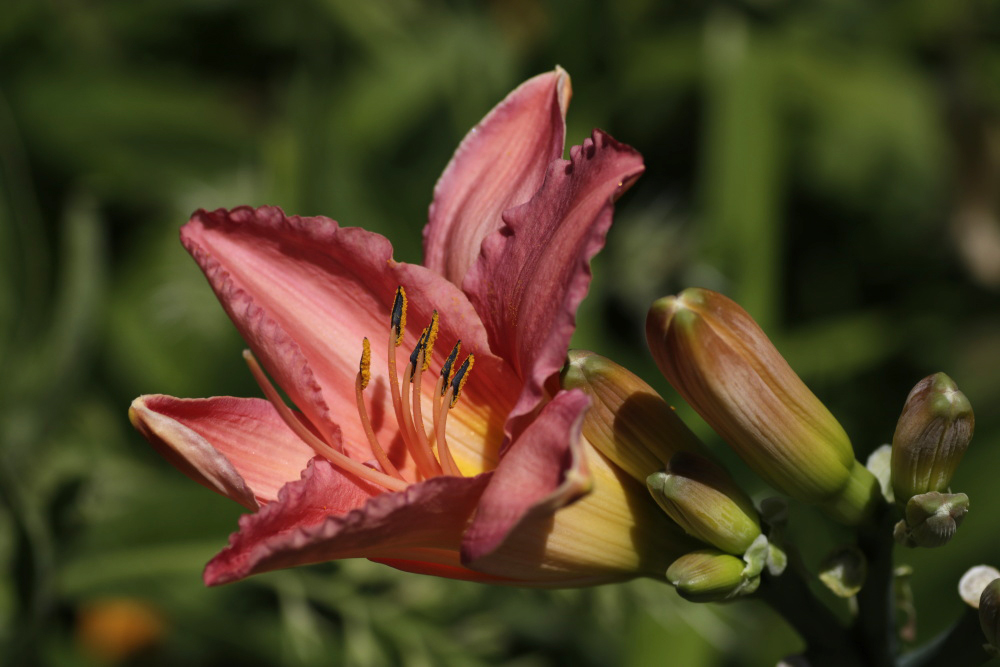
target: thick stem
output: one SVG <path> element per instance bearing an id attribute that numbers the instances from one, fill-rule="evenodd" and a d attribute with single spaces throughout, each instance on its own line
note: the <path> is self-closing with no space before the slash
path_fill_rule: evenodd
<path id="1" fill-rule="evenodd" d="M 983 648 L 985 641 L 979 622 L 978 612 L 970 607 L 963 605 L 962 615 L 956 623 L 933 639 L 900 658 L 897 667 L 951 667 L 956 665 L 971 666 L 983 664 L 992 659 Z"/>
<path id="2" fill-rule="evenodd" d="M 893 516 L 888 505 L 883 502 L 876 509 L 869 522 L 858 529 L 858 546 L 865 555 L 867 562 L 867 576 L 864 586 L 857 596 L 858 612 L 853 628 L 858 643 L 862 648 L 868 665 L 875 667 L 890 667 L 895 664 L 897 649 L 895 622 L 895 606 L 892 549 L 894 544 L 892 537 Z"/>
<path id="3" fill-rule="evenodd" d="M 761 586 L 757 594 L 782 616 L 807 643 L 806 658 L 813 667 L 838 667 L 844 665 L 861 665 L 864 661 L 857 651 L 849 633 L 830 610 L 815 597 L 799 573 L 797 554 L 789 553 L 790 566 L 781 576 L 773 577 L 765 572 Z"/>
<path id="4" fill-rule="evenodd" d="M 846 483 L 836 498 L 831 499 L 821 505 L 821 509 L 829 516 L 839 523 L 849 526 L 857 526 L 871 520 L 872 516 L 883 503 L 882 497 L 877 478 L 862 464 L 858 460 L 854 462 Z"/>

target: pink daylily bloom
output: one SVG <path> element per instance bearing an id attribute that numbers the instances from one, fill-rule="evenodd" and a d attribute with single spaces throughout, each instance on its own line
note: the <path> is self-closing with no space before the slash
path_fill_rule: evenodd
<path id="1" fill-rule="evenodd" d="M 184 399 L 148 394 L 133 401 L 130 420 L 161 454 L 188 476 L 250 509 L 227 546 L 205 569 L 206 584 L 221 584 L 264 571 L 339 558 L 364 557 L 410 571 L 500 583 L 557 586 L 597 583 L 643 575 L 662 576 L 672 559 L 684 552 L 683 537 L 640 486 L 607 461 L 580 436 L 582 417 L 590 402 L 580 390 L 559 391 L 558 376 L 575 323 L 575 312 L 590 283 L 589 259 L 602 247 L 616 199 L 644 170 L 640 154 L 598 130 L 562 160 L 569 77 L 561 68 L 521 84 L 468 134 L 437 184 L 424 237 L 425 266 L 395 262 L 387 239 L 359 228 L 344 228 L 329 218 L 288 216 L 273 207 L 196 212 L 180 236 L 249 346 L 248 361 L 269 400 L 232 398 Z M 265 376 L 265 370 L 298 409 L 288 408 Z"/>

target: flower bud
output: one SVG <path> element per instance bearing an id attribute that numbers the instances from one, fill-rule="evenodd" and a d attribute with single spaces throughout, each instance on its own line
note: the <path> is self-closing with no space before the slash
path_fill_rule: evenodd
<path id="1" fill-rule="evenodd" d="M 972 567 L 964 573 L 959 582 L 958 591 L 961 598 L 968 606 L 974 609 L 979 609 L 983 590 L 995 579 L 1000 578 L 1000 571 L 989 565 L 978 565 Z"/>
<path id="2" fill-rule="evenodd" d="M 849 598 L 858 594 L 864 585 L 867 574 L 867 559 L 861 550 L 853 546 L 846 546 L 838 549 L 831 553 L 821 562 L 818 577 L 825 586 L 838 597 Z"/>
<path id="3" fill-rule="evenodd" d="M 689 553 L 675 560 L 667 570 L 667 578 L 676 588 L 679 594 L 686 599 L 696 602 L 712 602 L 728 600 L 751 593 L 759 586 L 760 580 L 757 576 L 748 578 L 744 573 L 746 565 L 742 559 L 710 548 Z"/>
<path id="4" fill-rule="evenodd" d="M 915 495 L 936 491 L 946 491 L 953 475 L 967 448 L 974 431 L 974 415 L 969 401 L 945 373 L 937 373 L 919 381 L 908 396 L 893 436 L 891 466 L 893 488 L 897 502 L 904 503 Z"/>
<path id="5" fill-rule="evenodd" d="M 650 473 L 664 469 L 674 454 L 680 451 L 699 452 L 703 450 L 701 443 L 676 414 L 673 408 L 663 400 L 655 390 L 627 369 L 600 355 L 582 350 L 570 350 L 568 362 L 562 373 L 562 386 L 568 389 L 579 388 L 591 398 L 591 407 L 586 413 L 582 427 L 584 437 L 614 463 L 643 484 Z"/>
<path id="6" fill-rule="evenodd" d="M 1000 578 L 991 581 L 983 590 L 979 602 L 979 614 L 980 624 L 988 643 L 986 649 L 992 656 L 1000 656 Z"/>
<path id="7" fill-rule="evenodd" d="M 907 503 L 904 520 L 897 523 L 894 530 L 894 539 L 903 546 L 932 548 L 942 546 L 951 540 L 968 511 L 969 501 L 967 494 L 946 494 L 932 492 L 912 497 Z"/>
<path id="8" fill-rule="evenodd" d="M 690 535 L 730 554 L 742 556 L 761 533 L 759 519 L 751 501 L 724 469 L 701 455 L 683 452 L 672 457 L 666 472 L 654 473 L 647 478 L 647 485 L 653 497 L 666 513 Z"/>
<path id="9" fill-rule="evenodd" d="M 677 296 L 660 299 L 651 306 L 646 325 L 647 340 L 658 368 L 698 413 L 714 428 L 756 473 L 777 489 L 800 501 L 818 504 L 833 518 L 851 526 L 861 522 L 878 501 L 878 481 L 856 460 L 848 437 L 838 422 L 794 372 L 752 318 L 740 306 L 721 294 L 703 289 L 688 289 Z"/>

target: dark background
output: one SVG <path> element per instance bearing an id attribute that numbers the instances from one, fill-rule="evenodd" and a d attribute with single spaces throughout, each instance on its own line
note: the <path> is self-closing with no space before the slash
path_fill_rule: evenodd
<path id="1" fill-rule="evenodd" d="M 932 637 L 960 611 L 955 583 L 969 565 L 1000 562 L 997 477 L 1000 466 L 1000 11 L 994 3 L 963 0 L 670 2 L 660 0 L 439 2 L 408 0 L 141 0 L 4 0 L 0 5 L 0 592 L 0 654 L 23 664 L 356 665 L 767 665 L 800 647 L 792 632 L 758 603 L 696 607 L 654 581 L 564 593 L 506 589 L 406 575 L 361 560 L 268 574 L 219 589 L 204 589 L 199 572 L 235 527 L 240 508 L 190 482 L 159 459 L 127 423 L 127 406 L 140 393 L 257 395 L 236 334 L 177 238 L 177 228 L 199 207 L 276 204 L 291 213 L 322 214 L 389 235 L 400 260 L 417 261 L 432 186 L 464 132 L 520 81 L 560 63 L 574 77 L 568 141 L 579 144 L 596 125 L 644 153 L 648 172 L 623 199 L 580 317 L 575 346 L 593 349 L 628 366 L 672 397 L 645 349 L 641 328 L 651 300 L 694 284 L 722 290 L 747 307 L 851 435 L 860 459 L 890 438 L 906 393 L 919 378 L 942 369 L 954 378 L 978 411 L 977 434 L 952 487 L 971 496 L 971 512 L 954 541 L 942 550 L 900 551 L 899 562 L 911 564 L 920 639 Z M 812 567 L 843 536 L 810 511 L 800 511 L 792 522 Z M 736 464 L 736 472 L 757 497 L 766 492 Z M 721 443 L 694 418 L 692 424 L 713 447 Z"/>

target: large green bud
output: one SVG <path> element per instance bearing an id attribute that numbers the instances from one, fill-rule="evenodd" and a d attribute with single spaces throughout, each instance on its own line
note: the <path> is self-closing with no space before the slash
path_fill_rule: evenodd
<path id="1" fill-rule="evenodd" d="M 760 521 L 751 501 L 724 469 L 701 455 L 682 452 L 673 457 L 666 471 L 654 473 L 647 478 L 647 485 L 653 497 L 665 512 L 690 535 L 727 553 L 742 557 L 761 532 Z"/>
<path id="2" fill-rule="evenodd" d="M 941 372 L 922 379 L 911 391 L 902 410 L 893 438 L 891 460 L 892 482 L 896 502 L 904 505 L 914 496 L 931 492 L 946 492 L 952 477 L 967 449 L 974 431 L 974 415 L 969 401 L 950 378 Z"/>
<path id="3" fill-rule="evenodd" d="M 585 414 L 582 430 L 584 437 L 605 456 L 635 479 L 644 484 L 651 473 L 663 470 L 677 452 L 703 452 L 702 444 L 657 392 L 640 378 L 622 366 L 598 354 L 582 350 L 571 350 L 561 378 L 562 387 L 569 389 L 576 388 L 585 392 L 592 400 L 591 407 Z"/>
<path id="4" fill-rule="evenodd" d="M 675 297 L 664 297 L 652 305 L 646 323 L 647 341 L 659 369 L 695 410 L 713 427 L 756 473 L 777 489 L 798 500 L 820 506 L 831 518 L 851 526 L 863 521 L 880 497 L 876 478 L 855 459 L 850 440 L 841 425 L 795 373 L 753 319 L 737 303 L 714 291 L 692 288 Z"/>

